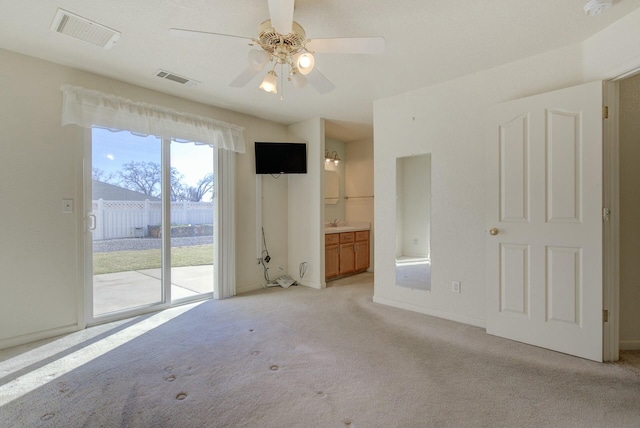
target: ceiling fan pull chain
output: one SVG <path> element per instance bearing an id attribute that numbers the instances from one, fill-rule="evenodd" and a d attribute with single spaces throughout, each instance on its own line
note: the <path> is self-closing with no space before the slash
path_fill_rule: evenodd
<path id="1" fill-rule="evenodd" d="M 281 82 L 280 87 L 282 88 L 281 93 L 280 100 L 283 101 L 284 99 L 284 92 L 285 88 L 284 81 L 283 68 L 283 64 L 280 64 L 281 69 L 280 70 L 280 76 Z"/>

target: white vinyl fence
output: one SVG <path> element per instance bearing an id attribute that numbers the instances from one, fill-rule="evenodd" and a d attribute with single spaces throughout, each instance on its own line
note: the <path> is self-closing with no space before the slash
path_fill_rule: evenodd
<path id="1" fill-rule="evenodd" d="M 138 237 L 144 237 L 148 235 L 148 226 L 161 225 L 161 202 L 148 200 L 142 201 L 115 201 L 99 199 L 92 202 L 92 213 L 95 217 L 95 228 L 92 239 L 97 240 Z M 184 224 L 213 224 L 214 202 L 171 202 L 171 225 Z"/>

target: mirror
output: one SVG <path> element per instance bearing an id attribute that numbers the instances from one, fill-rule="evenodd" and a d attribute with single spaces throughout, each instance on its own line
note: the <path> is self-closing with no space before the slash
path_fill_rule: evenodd
<path id="1" fill-rule="evenodd" d="M 337 204 L 339 200 L 339 176 L 337 171 L 329 170 L 325 169 L 324 173 L 325 189 L 325 204 Z"/>
<path id="2" fill-rule="evenodd" d="M 413 289 L 417 289 L 431 291 L 430 222 L 431 204 L 431 154 L 425 154 L 401 158 L 397 158 L 396 163 L 396 285 Z"/>

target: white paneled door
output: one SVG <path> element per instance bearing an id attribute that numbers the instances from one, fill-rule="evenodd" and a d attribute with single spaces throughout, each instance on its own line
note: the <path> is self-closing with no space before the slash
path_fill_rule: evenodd
<path id="1" fill-rule="evenodd" d="M 602 293 L 602 82 L 595 82 L 500 104 L 491 115 L 491 134 L 487 141 L 488 185 L 487 240 L 487 333 L 593 360 L 602 361 Z"/>

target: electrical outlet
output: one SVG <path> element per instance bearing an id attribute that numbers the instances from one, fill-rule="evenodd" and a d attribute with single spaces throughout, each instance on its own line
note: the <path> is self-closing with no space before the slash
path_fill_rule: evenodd
<path id="1" fill-rule="evenodd" d="M 455 293 L 461 293 L 461 282 L 459 281 L 452 281 L 452 292 Z"/>

